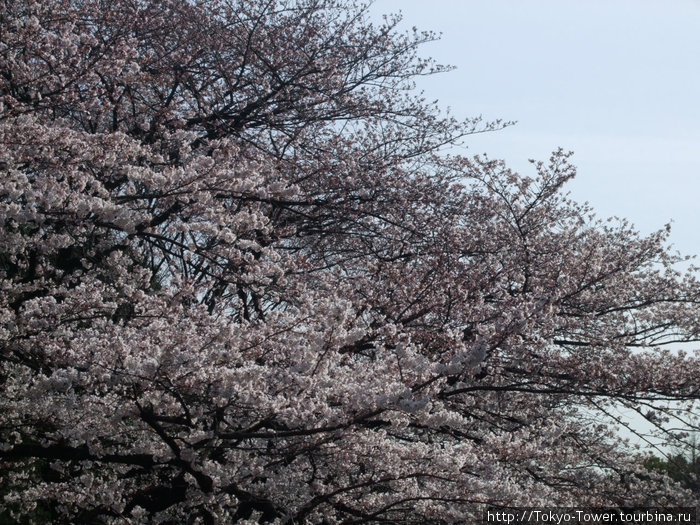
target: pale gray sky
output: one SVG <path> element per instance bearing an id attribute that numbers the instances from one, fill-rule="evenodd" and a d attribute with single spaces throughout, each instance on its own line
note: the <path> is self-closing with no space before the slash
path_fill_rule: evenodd
<path id="1" fill-rule="evenodd" d="M 643 232 L 651 232 L 673 219 L 672 242 L 683 254 L 700 254 L 700 207 L 697 202 L 700 186 L 700 0 L 375 0 L 372 13 L 404 12 L 403 26 L 443 32 L 442 41 L 424 46 L 423 54 L 457 67 L 456 71 L 421 80 L 420 85 L 427 97 L 450 107 L 456 116 L 468 117 L 481 114 L 488 119 L 518 120 L 518 124 L 504 131 L 468 138 L 469 153 L 486 153 L 493 158 L 505 158 L 514 169 L 528 171 L 527 158 L 545 159 L 559 146 L 575 152 L 573 161 L 578 167 L 578 178 L 568 187 L 576 200 L 589 201 L 601 217 L 615 215 L 627 218 Z"/>
<path id="2" fill-rule="evenodd" d="M 575 152 L 573 159 L 579 175 L 568 187 L 574 200 L 589 202 L 600 217 L 617 216 L 627 218 L 646 234 L 673 220 L 671 242 L 683 254 L 699 256 L 695 263 L 700 264 L 700 19 L 700 0 L 374 0 L 372 14 L 403 12 L 403 28 L 415 27 L 443 33 L 441 41 L 424 46 L 422 56 L 432 56 L 440 63 L 456 66 L 456 71 L 419 80 L 427 99 L 437 99 L 457 117 L 482 116 L 487 119 L 517 120 L 518 124 L 506 130 L 467 138 L 468 154 L 486 153 L 492 158 L 504 158 L 512 168 L 527 173 L 531 168 L 527 158 L 544 160 L 559 146 Z M 626 415 L 638 430 L 647 430 L 640 418 Z"/>

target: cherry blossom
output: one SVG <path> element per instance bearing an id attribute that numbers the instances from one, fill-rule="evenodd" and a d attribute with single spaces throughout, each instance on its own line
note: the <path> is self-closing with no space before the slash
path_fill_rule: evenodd
<path id="1" fill-rule="evenodd" d="M 513 173 L 501 160 L 447 154 L 447 147 L 508 123 L 455 120 L 412 91 L 412 78 L 445 70 L 417 53 L 435 34 L 397 30 L 398 16 L 373 25 L 364 6 L 347 0 L 138 0 L 11 0 L 0 10 L 0 170 L 0 515 L 70 523 L 472 523 L 488 506 L 579 505 L 697 505 L 697 497 L 662 475 L 644 470 L 643 457 L 619 438 L 615 413 L 622 406 L 642 414 L 671 445 L 685 438 L 676 428 L 698 428 L 692 414 L 700 394 L 700 363 L 696 356 L 674 351 L 670 344 L 700 340 L 700 283 L 667 246 L 668 229 L 643 237 L 624 221 L 599 221 L 588 207 L 568 200 L 565 184 L 576 174 L 567 152 L 557 151 L 526 174 Z"/>

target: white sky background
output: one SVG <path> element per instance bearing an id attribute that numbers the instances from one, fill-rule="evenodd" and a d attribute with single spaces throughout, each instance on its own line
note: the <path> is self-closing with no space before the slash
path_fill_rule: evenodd
<path id="1" fill-rule="evenodd" d="M 599 217 L 626 217 L 643 233 L 651 233 L 673 220 L 670 243 L 684 255 L 700 255 L 700 26 L 700 0 L 374 0 L 372 15 L 403 12 L 402 27 L 442 32 L 442 40 L 424 46 L 421 56 L 432 56 L 439 63 L 456 66 L 457 70 L 417 81 L 428 100 L 436 99 L 457 117 L 483 116 L 486 120 L 516 120 L 517 124 L 502 131 L 468 137 L 466 154 L 487 153 L 489 157 L 505 159 L 510 167 L 527 174 L 534 173 L 527 159 L 547 160 L 551 152 L 560 146 L 575 152 L 572 161 L 578 168 L 578 177 L 567 186 L 573 200 L 589 202 Z M 633 425 L 643 431 L 647 425 L 632 416 Z"/>
<path id="2" fill-rule="evenodd" d="M 557 146 L 573 152 L 579 176 L 567 187 L 576 201 L 588 201 L 600 217 L 617 216 L 626 218 L 647 234 L 673 220 L 671 242 L 682 254 L 700 255 L 700 109 L 700 0 L 374 0 L 372 14 L 403 12 L 403 26 L 442 32 L 442 40 L 424 46 L 421 56 L 433 56 L 439 63 L 457 66 L 457 70 L 418 81 L 428 100 L 436 99 L 458 117 L 483 115 L 485 119 L 517 120 L 518 124 L 506 130 L 467 138 L 468 154 L 486 153 L 492 158 L 503 158 L 516 170 L 532 174 L 527 159 L 546 160 Z"/>

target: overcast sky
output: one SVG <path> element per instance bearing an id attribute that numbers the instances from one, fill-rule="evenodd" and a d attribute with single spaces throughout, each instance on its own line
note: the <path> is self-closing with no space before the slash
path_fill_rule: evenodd
<path id="1" fill-rule="evenodd" d="M 412 26 L 444 33 L 441 41 L 424 46 L 423 53 L 458 69 L 419 82 L 428 99 L 437 99 L 459 117 L 482 115 L 487 119 L 517 120 L 518 124 L 500 132 L 468 138 L 469 153 L 488 153 L 490 157 L 506 159 L 513 168 L 528 172 L 527 158 L 547 159 L 550 152 L 560 146 L 575 153 L 573 161 L 578 167 L 578 178 L 568 186 L 575 200 L 590 202 L 600 216 L 625 216 L 643 232 L 652 232 L 673 219 L 672 244 L 684 254 L 700 254 L 700 207 L 697 203 L 700 183 L 700 0 L 645 1 L 637 0 L 375 0 L 372 13 L 403 12 L 405 29 Z"/>
<path id="2" fill-rule="evenodd" d="M 517 120 L 518 124 L 502 131 L 467 138 L 468 154 L 486 153 L 493 158 L 503 158 L 516 170 L 531 174 L 528 158 L 544 160 L 559 146 L 575 152 L 573 162 L 578 168 L 578 176 L 568 187 L 574 200 L 589 202 L 600 217 L 616 216 L 628 218 L 641 232 L 650 233 L 672 220 L 671 244 L 683 254 L 699 256 L 695 263 L 700 265 L 700 70 L 700 0 L 374 0 L 372 14 L 403 12 L 403 28 L 415 27 L 443 33 L 441 41 L 424 46 L 423 56 L 431 56 L 441 63 L 456 66 L 456 71 L 423 79 L 418 83 L 428 99 L 436 99 L 458 117 L 483 115 L 487 119 Z M 636 428 L 646 429 L 637 417 L 630 418 Z"/>

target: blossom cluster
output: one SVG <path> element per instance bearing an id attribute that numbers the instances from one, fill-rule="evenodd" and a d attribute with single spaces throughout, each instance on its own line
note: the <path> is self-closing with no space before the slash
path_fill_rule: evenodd
<path id="1" fill-rule="evenodd" d="M 609 416 L 620 404 L 643 414 L 672 440 L 684 437 L 663 427 L 668 418 L 689 418 L 700 393 L 700 364 L 697 358 L 663 349 L 670 343 L 700 339 L 700 283 L 674 269 L 681 260 L 666 248 L 666 229 L 645 238 L 624 222 L 599 222 L 587 207 L 569 201 L 561 188 L 575 175 L 566 152 L 556 151 L 548 163 L 535 163 L 531 178 L 512 172 L 499 160 L 444 155 L 442 149 L 475 132 L 499 129 L 503 122 L 455 121 L 410 92 L 411 78 L 445 69 L 415 54 L 434 34 L 397 31 L 398 17 L 371 25 L 364 6 L 343 0 L 138 0 L 12 0 L 0 10 L 0 517 L 17 520 L 111 523 L 449 523 L 474 521 L 486 507 L 697 504 L 697 497 L 661 475 L 644 471 L 640 457 L 622 445 Z"/>

